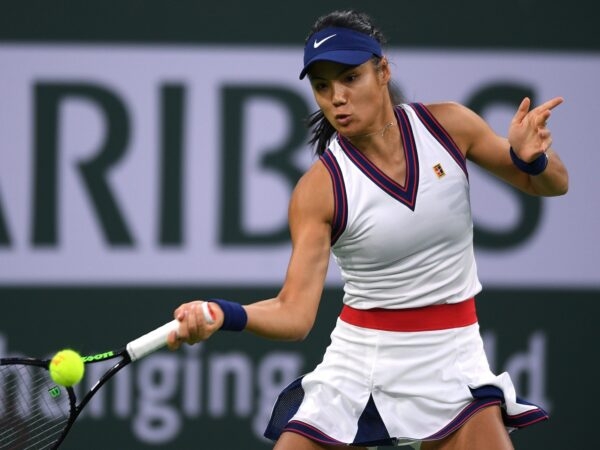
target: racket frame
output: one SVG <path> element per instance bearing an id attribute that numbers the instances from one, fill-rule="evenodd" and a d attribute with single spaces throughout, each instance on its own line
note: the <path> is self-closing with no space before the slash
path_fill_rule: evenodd
<path id="1" fill-rule="evenodd" d="M 177 332 L 179 328 L 179 320 L 173 320 L 131 341 L 123 348 L 100 353 L 82 356 L 85 365 L 98 363 L 121 357 L 119 361 L 108 369 L 83 396 L 79 402 L 73 388 L 62 386 L 67 392 L 69 399 L 69 415 L 66 423 L 61 433 L 49 450 L 56 450 L 63 442 L 81 412 L 102 386 L 126 366 L 132 362 L 142 358 L 166 345 L 168 335 L 172 332 Z M 8 357 L 0 359 L 0 366 L 13 365 L 21 365 L 36 366 L 48 371 L 51 359 L 39 359 L 27 357 Z"/>

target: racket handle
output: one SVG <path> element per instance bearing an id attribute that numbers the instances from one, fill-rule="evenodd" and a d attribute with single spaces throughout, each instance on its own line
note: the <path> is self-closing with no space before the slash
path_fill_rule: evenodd
<path id="1" fill-rule="evenodd" d="M 203 313 L 204 319 L 207 324 L 214 324 L 215 320 L 215 317 L 209 306 L 209 302 L 206 301 L 201 303 L 201 308 Z"/>
<path id="2" fill-rule="evenodd" d="M 177 332 L 179 329 L 180 322 L 175 319 L 154 330 L 153 330 L 127 344 L 126 349 L 132 361 L 137 360 L 163 347 L 167 344 L 167 338 L 170 333 L 174 331 Z"/>

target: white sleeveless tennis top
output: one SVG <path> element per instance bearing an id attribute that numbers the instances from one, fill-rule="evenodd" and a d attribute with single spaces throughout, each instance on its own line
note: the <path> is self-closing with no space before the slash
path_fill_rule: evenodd
<path id="1" fill-rule="evenodd" d="M 337 135 L 321 158 L 331 175 L 334 189 L 335 207 L 332 234 L 332 252 L 340 268 L 344 284 L 344 303 L 356 309 L 385 308 L 409 308 L 464 301 L 481 291 L 473 249 L 473 228 L 469 195 L 469 184 L 465 158 L 455 143 L 424 105 L 415 103 L 396 106 L 396 117 L 403 141 L 406 161 L 406 178 L 403 186 L 390 179 L 364 156 L 343 136 Z"/>

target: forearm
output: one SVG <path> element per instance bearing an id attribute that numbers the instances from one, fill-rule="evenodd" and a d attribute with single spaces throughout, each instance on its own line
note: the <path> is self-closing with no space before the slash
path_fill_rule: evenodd
<path id="1" fill-rule="evenodd" d="M 246 330 L 265 338 L 277 340 L 294 341 L 303 340 L 308 334 L 312 328 L 315 319 L 314 314 L 310 314 L 303 308 L 296 308 L 289 300 L 286 302 L 278 297 L 246 305 L 243 306 L 248 315 L 248 321 Z"/>
<path id="2" fill-rule="evenodd" d="M 548 164 L 545 170 L 538 175 L 529 175 L 532 190 L 536 195 L 545 196 L 555 196 L 564 195 L 568 190 L 568 173 L 558 154 L 551 149 L 549 149 L 546 154 L 548 158 Z"/>

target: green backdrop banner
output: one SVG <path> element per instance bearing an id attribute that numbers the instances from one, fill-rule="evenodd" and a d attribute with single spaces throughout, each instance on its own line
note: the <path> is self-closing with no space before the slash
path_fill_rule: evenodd
<path id="1" fill-rule="evenodd" d="M 115 377 L 90 404 L 65 445 L 65 449 L 105 449 L 119 442 L 119 447 L 130 450 L 155 448 L 184 450 L 198 448 L 264 450 L 272 446 L 260 437 L 274 400 L 283 386 L 318 363 L 329 340 L 329 334 L 341 305 L 339 289 L 329 289 L 324 294 L 317 323 L 305 342 L 284 343 L 267 341 L 245 333 L 220 333 L 202 345 L 186 346 L 176 352 L 160 351 L 134 364 Z M 588 368 L 590 357 L 597 353 L 592 322 L 600 312 L 597 291 L 488 290 L 478 297 L 478 312 L 490 363 L 496 372 L 510 371 L 521 397 L 542 404 L 551 414 L 551 421 L 512 434 L 516 447 L 530 450 L 569 449 L 592 441 L 595 424 L 592 401 L 598 396 L 598 389 L 593 372 Z M 170 319 L 174 308 L 181 302 L 204 296 L 220 296 L 243 302 L 274 295 L 275 289 L 173 288 L 1 288 L 0 354 L 23 354 L 44 357 L 63 347 L 72 347 L 84 353 L 95 353 L 119 346 Z M 89 370 L 81 385 L 86 387 L 95 381 L 96 370 Z"/>
<path id="2" fill-rule="evenodd" d="M 74 41 L 87 42 L 240 43 L 280 45 L 285 44 L 300 45 L 316 17 L 336 9 L 353 8 L 369 12 L 385 32 L 393 46 L 430 46 L 452 48 L 518 48 L 573 49 L 597 51 L 600 47 L 600 36 L 597 31 L 597 18 L 594 0 L 582 0 L 570 3 L 535 0 L 508 0 L 444 2 L 390 1 L 308 0 L 282 3 L 275 0 L 223 0 L 208 3 L 195 0 L 179 0 L 175 2 L 156 0 L 106 0 L 99 2 L 24 0 L 19 2 L 3 2 L 0 6 L 0 41 Z"/>

